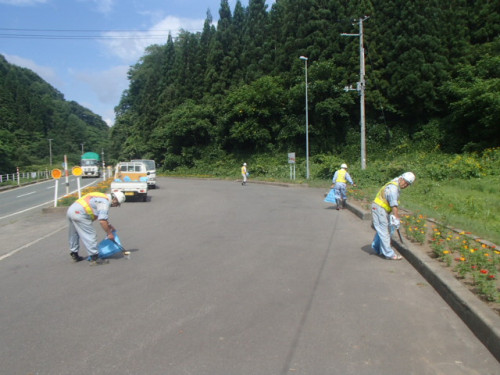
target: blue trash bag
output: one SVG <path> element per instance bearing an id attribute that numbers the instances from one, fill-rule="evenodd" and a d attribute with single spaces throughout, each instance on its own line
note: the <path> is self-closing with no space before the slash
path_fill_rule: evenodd
<path id="1" fill-rule="evenodd" d="M 324 200 L 324 202 L 332 203 L 336 204 L 336 201 L 334 189 L 332 188 L 327 195 Z"/>
<path id="2" fill-rule="evenodd" d="M 101 258 L 106 258 L 111 256 L 123 250 L 119 237 L 118 238 L 117 234 L 115 230 L 113 233 L 115 237 L 115 241 L 113 242 L 112 240 L 108 239 L 107 238 L 103 240 L 98 244 L 99 256 Z"/>

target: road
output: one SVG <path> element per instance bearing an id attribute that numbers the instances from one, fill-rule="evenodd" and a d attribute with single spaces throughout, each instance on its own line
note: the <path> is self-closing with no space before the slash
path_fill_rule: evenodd
<path id="1" fill-rule="evenodd" d="M 150 191 L 150 202 L 129 202 L 111 210 L 111 220 L 127 250 L 132 251 L 131 259 L 115 257 L 105 266 L 90 267 L 87 262 L 71 263 L 67 248 L 67 232 L 64 212 L 32 215 L 28 221 L 19 221 L 0 227 L 0 328 L 0 360 L 4 374 L 121 374 L 226 374 L 230 375 L 257 374 L 367 375 L 436 374 L 500 374 L 500 364 L 417 271 L 406 261 L 386 261 L 372 254 L 369 246 L 373 233 L 368 224 L 347 211 L 336 211 L 323 201 L 324 190 L 254 184 L 243 186 L 237 182 L 159 178 L 160 189 Z"/>
<path id="2" fill-rule="evenodd" d="M 21 213 L 37 208 L 51 204 L 53 205 L 55 194 L 55 183 L 58 182 L 58 191 L 57 197 L 60 198 L 67 194 L 67 192 L 72 193 L 78 191 L 77 177 L 72 176 L 68 176 L 68 186 L 64 177 L 58 180 L 49 180 L 23 186 L 0 192 L 0 220 L 12 217 Z M 93 184 L 101 180 L 96 178 L 88 178 L 84 179 L 80 179 L 80 189 Z"/>

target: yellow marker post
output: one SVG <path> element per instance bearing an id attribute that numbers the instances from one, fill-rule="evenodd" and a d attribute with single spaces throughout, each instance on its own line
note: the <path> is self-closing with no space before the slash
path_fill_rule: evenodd
<path id="1" fill-rule="evenodd" d="M 54 207 L 57 207 L 57 203 L 58 187 L 58 181 L 61 177 L 62 175 L 62 171 L 58 169 L 53 169 L 51 172 L 51 176 L 56 180 L 55 183 L 55 190 L 54 203 Z"/>
<path id="2" fill-rule="evenodd" d="M 83 172 L 81 167 L 79 166 L 74 166 L 72 169 L 72 174 L 76 177 L 77 181 L 78 195 L 80 199 L 81 197 L 80 178 Z"/>

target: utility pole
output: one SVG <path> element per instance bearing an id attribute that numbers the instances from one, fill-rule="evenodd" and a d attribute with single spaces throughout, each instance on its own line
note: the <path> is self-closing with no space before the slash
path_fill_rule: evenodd
<path id="1" fill-rule="evenodd" d="M 365 118 L 365 63 L 363 41 L 363 22 L 370 17 L 366 16 L 359 19 L 359 34 L 352 34 L 342 33 L 341 36 L 352 36 L 359 37 L 360 59 L 360 80 L 357 84 L 356 90 L 351 85 L 344 88 L 346 92 L 355 90 L 359 92 L 360 96 L 360 117 L 361 139 L 361 167 L 363 170 L 366 169 L 366 159 Z"/>
<path id="2" fill-rule="evenodd" d="M 49 143 L 49 154 L 50 162 L 50 166 L 52 166 L 52 150 L 51 143 L 53 139 L 48 139 Z"/>

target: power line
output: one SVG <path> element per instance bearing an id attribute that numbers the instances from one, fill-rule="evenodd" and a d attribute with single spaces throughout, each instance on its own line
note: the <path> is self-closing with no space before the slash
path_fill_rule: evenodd
<path id="1" fill-rule="evenodd" d="M 79 40 L 100 39 L 104 40 L 123 39 L 166 39 L 172 32 L 172 30 L 126 30 L 72 29 L 39 29 L 17 28 L 0 28 L 0 39 L 60 39 Z M 190 31 L 185 29 L 181 30 Z"/>

